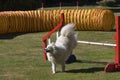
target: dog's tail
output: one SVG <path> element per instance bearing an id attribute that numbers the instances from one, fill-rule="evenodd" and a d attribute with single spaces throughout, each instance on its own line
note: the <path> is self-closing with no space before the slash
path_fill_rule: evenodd
<path id="1" fill-rule="evenodd" d="M 69 23 L 71 24 L 68 24 L 64 26 L 63 27 L 61 30 L 61 32 L 60 32 L 62 36 L 69 37 L 73 37 L 74 36 L 75 38 L 76 34 L 74 30 L 75 24 L 73 23 Z"/>

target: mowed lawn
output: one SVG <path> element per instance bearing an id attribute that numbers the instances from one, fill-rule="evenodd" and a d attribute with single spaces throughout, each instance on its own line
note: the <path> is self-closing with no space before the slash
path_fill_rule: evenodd
<path id="1" fill-rule="evenodd" d="M 76 48 L 73 53 L 76 55 L 78 61 L 73 63 L 69 64 L 66 65 L 66 72 L 61 72 L 61 70 L 60 66 L 57 66 L 57 73 L 54 75 L 52 74 L 51 69 L 51 65 L 48 61 L 44 61 L 43 56 L 43 49 L 42 44 L 41 37 L 45 35 L 48 32 L 40 32 L 36 33 L 27 33 L 23 34 L 19 33 L 4 35 L 0 35 L 0 80 L 119 80 L 120 78 L 120 72 L 105 73 L 104 70 L 104 68 L 107 63 L 111 63 L 114 62 L 115 52 L 114 47 L 110 47 L 91 45 L 79 44 Z M 91 41 L 100 42 L 111 43 L 115 43 L 114 37 L 115 33 L 115 31 L 108 32 L 98 31 L 77 31 L 78 33 L 78 40 Z"/>

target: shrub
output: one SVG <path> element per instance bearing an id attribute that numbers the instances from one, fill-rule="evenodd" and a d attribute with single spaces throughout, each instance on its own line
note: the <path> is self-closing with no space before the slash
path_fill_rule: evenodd
<path id="1" fill-rule="evenodd" d="M 102 1 L 96 3 L 102 6 L 112 6 L 110 7 L 115 6 L 115 1 L 102 0 Z"/>

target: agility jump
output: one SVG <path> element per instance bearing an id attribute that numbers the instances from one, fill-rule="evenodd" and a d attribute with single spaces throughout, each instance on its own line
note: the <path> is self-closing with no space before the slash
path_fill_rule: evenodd
<path id="1" fill-rule="evenodd" d="M 115 37 L 116 41 L 116 44 L 112 44 L 104 43 L 94 42 L 82 41 L 78 41 L 78 44 L 82 44 L 80 43 L 87 44 L 91 44 L 105 46 L 110 46 L 115 47 L 116 52 L 115 61 L 114 63 L 108 64 L 106 66 L 104 70 L 106 72 L 120 71 L 120 17 L 118 16 L 116 16 L 116 33 Z M 44 45 L 44 48 L 48 45 L 46 44 L 51 42 L 50 35 L 51 37 L 52 33 L 55 33 L 53 32 L 58 30 L 59 32 L 59 30 L 62 26 L 63 24 L 64 26 L 64 16 L 62 13 L 60 17 L 60 22 L 53 30 L 49 32 L 46 36 L 42 37 L 42 39 L 44 43 L 43 47 Z M 47 60 L 46 52 L 44 50 L 44 59 Z M 59 34 L 58 33 L 57 31 L 57 38 Z"/>

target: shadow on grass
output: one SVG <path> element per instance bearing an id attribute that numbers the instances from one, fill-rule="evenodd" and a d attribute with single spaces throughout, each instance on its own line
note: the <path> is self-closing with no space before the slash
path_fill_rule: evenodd
<path id="1" fill-rule="evenodd" d="M 93 73 L 101 71 L 104 71 L 104 67 L 92 67 L 94 68 L 81 69 L 76 69 L 65 71 L 68 73 Z"/>
<path id="2" fill-rule="evenodd" d="M 68 73 L 93 73 L 101 71 L 104 71 L 104 67 L 91 67 L 93 68 L 81 69 L 76 69 L 65 71 Z M 102 62 L 94 61 L 82 60 L 78 60 L 74 63 L 83 63 L 96 64 L 100 64 L 105 65 L 109 62 Z"/>
<path id="3" fill-rule="evenodd" d="M 105 65 L 109 62 L 102 62 L 94 61 L 82 60 L 77 60 L 76 63 L 83 63 L 96 64 L 101 64 Z"/>
<path id="4" fill-rule="evenodd" d="M 8 34 L 0 34 L 0 39 L 12 39 L 18 36 L 23 35 L 28 33 L 10 33 Z"/>

